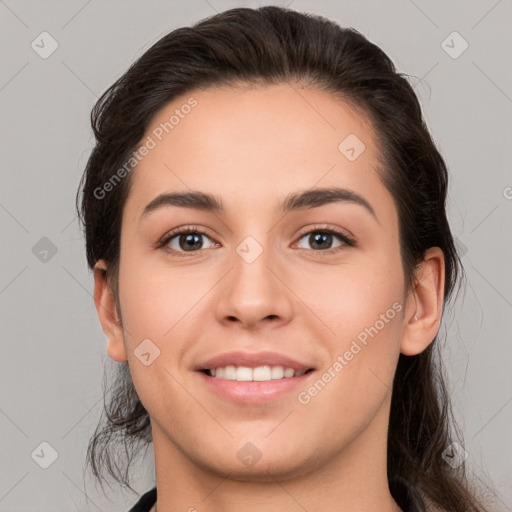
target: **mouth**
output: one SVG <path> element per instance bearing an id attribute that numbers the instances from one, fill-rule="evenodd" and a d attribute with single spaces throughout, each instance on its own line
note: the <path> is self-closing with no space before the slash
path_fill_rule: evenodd
<path id="1" fill-rule="evenodd" d="M 206 390 L 212 394 L 213 399 L 219 399 L 240 405 L 259 405 L 271 403 L 279 399 L 290 399 L 290 393 L 300 387 L 305 390 L 310 380 L 314 378 L 316 368 L 309 364 L 300 362 L 285 355 L 267 351 L 262 351 L 255 353 L 236 351 L 215 356 L 198 364 L 194 369 L 196 375 L 200 377 L 201 386 L 205 386 Z"/>

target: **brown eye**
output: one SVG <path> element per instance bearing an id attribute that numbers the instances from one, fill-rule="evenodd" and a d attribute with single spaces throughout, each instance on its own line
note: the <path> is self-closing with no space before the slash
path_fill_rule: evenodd
<path id="1" fill-rule="evenodd" d="M 205 248 L 203 239 L 205 238 L 210 241 L 212 246 L 216 243 L 209 237 L 206 234 L 191 228 L 184 228 L 186 229 L 177 230 L 168 235 L 161 243 L 161 247 L 170 250 L 171 252 L 186 253 L 193 253 Z"/>
<path id="2" fill-rule="evenodd" d="M 310 247 L 298 246 L 302 249 L 311 249 L 317 252 L 325 251 L 336 252 L 330 250 L 339 248 L 346 245 L 351 246 L 355 245 L 353 241 L 346 235 L 337 231 L 330 229 L 318 229 L 316 230 L 307 232 L 300 237 L 300 240 L 305 240 Z"/>

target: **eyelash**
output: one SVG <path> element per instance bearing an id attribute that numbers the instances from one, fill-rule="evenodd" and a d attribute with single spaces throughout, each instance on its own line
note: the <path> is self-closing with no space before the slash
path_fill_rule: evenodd
<path id="1" fill-rule="evenodd" d="M 180 257 L 189 257 L 199 252 L 204 249 L 196 251 L 178 251 L 166 247 L 170 241 L 180 235 L 193 233 L 194 234 L 203 235 L 215 242 L 212 238 L 205 233 L 199 230 L 198 226 L 189 226 L 181 228 L 177 228 L 166 234 L 156 245 L 156 249 L 162 249 L 171 254 Z M 352 247 L 356 246 L 355 240 L 345 232 L 333 228 L 329 228 L 314 226 L 313 228 L 300 233 L 298 240 L 314 233 L 319 233 L 335 235 L 347 246 Z M 324 255 L 336 253 L 344 247 L 342 246 L 331 249 L 323 250 L 310 250 Z M 309 249 L 301 249 L 305 251 Z"/>

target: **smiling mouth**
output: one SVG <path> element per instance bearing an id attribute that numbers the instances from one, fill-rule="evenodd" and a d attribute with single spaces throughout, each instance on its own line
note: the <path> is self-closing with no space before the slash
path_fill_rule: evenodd
<path id="1" fill-rule="evenodd" d="M 227 366 L 200 370 L 208 376 L 216 379 L 233 380 L 240 382 L 259 382 L 275 380 L 279 380 L 287 378 L 299 377 L 315 370 L 312 368 L 305 370 L 297 370 L 283 366 L 277 365 L 264 365 L 256 367 L 239 366 L 231 365 L 225 365 Z"/>

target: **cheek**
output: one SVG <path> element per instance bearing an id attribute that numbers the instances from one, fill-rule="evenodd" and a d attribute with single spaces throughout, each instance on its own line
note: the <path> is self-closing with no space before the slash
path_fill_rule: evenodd
<path id="1" fill-rule="evenodd" d="M 324 289 L 330 291 L 310 306 L 329 328 L 319 339 L 319 344 L 325 348 L 328 355 L 326 362 L 312 388 L 304 389 L 299 402 L 307 405 L 303 408 L 309 414 L 320 417 L 328 418 L 325 435 L 338 436 L 341 430 L 347 438 L 353 435 L 375 415 L 392 389 L 394 375 L 399 354 L 404 308 L 400 267 L 387 267 L 387 272 L 353 271 L 336 276 L 332 274 L 323 281 Z"/>
<path id="2" fill-rule="evenodd" d="M 170 410 L 186 410 L 190 398 L 180 385 L 182 378 L 180 365 L 183 354 L 186 350 L 187 331 L 194 316 L 193 307 L 204 293 L 197 280 L 183 279 L 183 268 L 179 277 L 175 270 L 152 264 L 142 257 L 126 255 L 120 268 L 120 298 L 125 334 L 124 338 L 127 350 L 128 362 L 133 383 L 139 397 L 151 417 L 155 419 L 164 418 L 165 422 L 173 430 L 180 430 L 180 422 L 163 412 L 162 405 L 165 401 Z M 165 390 L 165 400 L 161 395 L 160 390 Z M 144 362 L 143 354 L 149 354 Z"/>
<path id="3" fill-rule="evenodd" d="M 207 290 L 207 282 L 202 281 L 185 269 L 178 270 L 150 264 L 142 258 L 138 260 L 126 258 L 120 270 L 120 294 L 121 308 L 127 333 L 127 340 L 130 344 L 136 343 L 139 338 L 154 338 L 158 340 L 163 340 L 172 335 L 176 325 L 186 322 L 186 315 L 192 309 L 199 299 Z"/>
<path id="4" fill-rule="evenodd" d="M 403 305 L 393 307 L 394 303 L 403 304 L 403 276 L 400 261 L 382 256 L 379 261 L 372 257 L 358 260 L 349 265 L 332 266 L 328 271 L 315 273 L 314 276 L 306 276 L 294 283 L 294 290 L 300 290 L 298 294 L 329 330 L 334 344 L 338 343 L 341 348 L 347 341 L 356 337 L 361 332 L 377 323 L 380 331 L 389 331 L 388 327 L 393 323 L 394 327 L 400 327 L 396 321 L 398 315 L 397 309 L 402 309 Z M 381 328 L 384 320 L 386 329 Z"/>
<path id="5" fill-rule="evenodd" d="M 321 382 L 317 388 L 322 389 L 322 397 L 317 402 L 319 415 L 324 410 L 329 410 L 330 404 L 339 403 L 362 420 L 369 412 L 369 408 L 379 406 L 386 395 L 391 389 L 400 349 L 404 307 L 402 267 L 399 258 L 382 253 L 378 258 L 372 257 L 351 266 L 341 266 L 323 275 L 317 274 L 314 281 L 315 289 L 322 291 L 306 295 L 307 287 L 297 294 L 308 297 L 307 304 L 321 321 L 319 342 L 326 350 L 327 355 L 325 380 L 329 382 L 324 393 Z M 312 284 L 309 279 L 303 284 L 308 287 Z"/>

